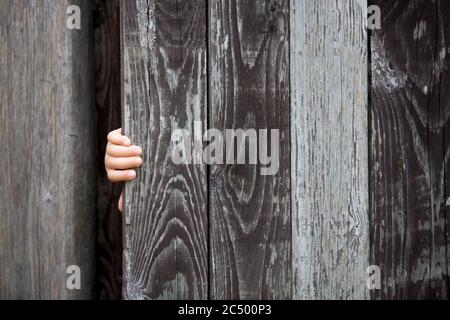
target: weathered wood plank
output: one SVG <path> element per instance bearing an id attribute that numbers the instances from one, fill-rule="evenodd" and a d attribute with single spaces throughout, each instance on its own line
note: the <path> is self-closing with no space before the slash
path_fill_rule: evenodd
<path id="1" fill-rule="evenodd" d="M 98 149 L 97 166 L 98 170 L 97 187 L 96 270 L 96 290 L 98 298 L 112 300 L 122 299 L 122 217 L 118 210 L 118 199 L 123 186 L 111 184 L 107 180 L 103 155 L 105 154 L 107 141 L 107 133 L 121 126 L 120 77 L 120 23 L 119 0 L 95 0 L 94 22 L 95 36 L 96 90 L 97 128 L 97 141 Z"/>
<path id="2" fill-rule="evenodd" d="M 449 196 L 450 116 L 449 94 L 450 78 L 449 64 L 450 32 L 450 3 L 446 1 L 413 0 L 409 1 L 371 1 L 382 8 L 382 30 L 374 32 L 371 38 L 371 56 L 372 84 L 370 93 L 371 101 L 371 132 L 372 136 L 370 148 L 372 160 L 371 177 L 371 244 L 371 262 L 380 266 L 382 273 L 382 290 L 374 292 L 373 298 L 395 299 L 449 298 L 449 258 L 448 209 L 444 206 Z"/>
<path id="3" fill-rule="evenodd" d="M 292 187 L 293 255 L 294 299 L 362 299 L 368 297 L 366 285 L 369 256 L 368 195 L 368 152 L 367 89 L 368 67 L 366 22 L 367 4 L 365 0 L 313 0 L 299 1 L 291 0 L 291 9 L 291 41 L 291 125 L 292 147 L 291 153 Z"/>
<path id="4" fill-rule="evenodd" d="M 211 272 L 210 287 L 211 299 L 279 299 L 291 297 L 291 245 L 289 147 L 289 6 L 288 1 L 242 1 L 214 0 L 209 3 L 210 7 L 209 32 L 210 82 L 209 120 L 210 128 L 218 129 L 225 134 L 225 129 L 278 129 L 280 136 L 279 169 L 277 175 L 265 176 L 260 175 L 262 165 L 212 165 L 210 175 L 210 241 L 211 255 L 210 264 Z"/>
<path id="5" fill-rule="evenodd" d="M 93 91 L 93 37 L 91 0 L 45 1 L 37 0 L 23 1 L 5 0 L 1 2 L 0 19 L 0 144 L 2 148 L 2 159 L 0 163 L 0 232 L 2 241 L 0 247 L 0 299 L 83 299 L 92 297 L 93 287 L 93 263 L 95 208 L 95 145 Z M 66 25 L 66 10 L 71 5 L 79 5 L 82 15 L 82 30 L 67 30 Z M 66 271 L 69 265 L 78 265 L 81 270 L 81 290 L 69 291 L 66 286 Z"/>
<path id="6" fill-rule="evenodd" d="M 137 181 L 127 184 L 125 192 L 124 289 L 124 298 L 132 299 L 206 299 L 208 294 L 208 261 L 207 184 L 206 165 L 174 165 L 171 159 L 171 133 L 178 128 L 193 131 L 194 121 L 203 122 L 206 128 L 207 72 L 206 31 L 206 2 L 202 0 L 188 1 L 162 0 L 122 0 L 122 41 L 124 130 L 134 143 L 143 147 L 144 166 L 138 173 Z"/>

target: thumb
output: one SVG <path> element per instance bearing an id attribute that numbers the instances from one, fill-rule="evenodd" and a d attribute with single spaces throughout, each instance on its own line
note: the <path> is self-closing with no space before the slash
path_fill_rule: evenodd
<path id="1" fill-rule="evenodd" d="M 123 210 L 123 197 L 121 193 L 119 200 L 118 204 L 118 208 L 121 213 Z"/>

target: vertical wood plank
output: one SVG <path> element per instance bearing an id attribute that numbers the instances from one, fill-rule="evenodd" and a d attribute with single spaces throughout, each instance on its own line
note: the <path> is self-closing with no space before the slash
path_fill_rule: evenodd
<path id="1" fill-rule="evenodd" d="M 363 299 L 368 297 L 366 286 L 366 270 L 369 261 L 368 190 L 368 150 L 367 89 L 368 67 L 366 22 L 367 4 L 365 0 L 315 0 L 297 1 L 291 0 L 291 35 L 291 74 L 292 198 L 294 299 Z"/>
<path id="2" fill-rule="evenodd" d="M 211 299 L 285 299 L 291 297 L 291 247 L 289 149 L 289 1 L 242 1 L 214 0 L 209 3 L 210 20 L 209 41 L 210 73 L 209 90 L 210 94 L 209 117 L 210 128 L 218 129 L 225 134 L 225 129 L 276 129 L 280 130 L 280 148 L 279 171 L 275 176 L 264 176 L 260 174 L 261 165 L 212 165 L 210 175 L 210 197 Z"/>
<path id="3" fill-rule="evenodd" d="M 0 163 L 0 232 L 2 240 L 0 247 L 0 299 L 86 299 L 93 295 L 93 262 L 95 207 L 95 145 L 93 92 L 93 35 L 91 2 L 87 0 L 61 1 L 45 1 L 39 0 L 21 1 L 5 0 L 1 2 L 0 19 L 0 143 L 2 147 L 2 159 Z M 82 15 L 82 30 L 68 30 L 66 26 L 67 8 L 71 5 L 79 5 Z M 66 286 L 66 270 L 72 264 L 81 268 L 81 290 L 69 291 Z"/>
<path id="4" fill-rule="evenodd" d="M 122 80 L 125 133 L 137 144 L 143 147 L 144 166 L 138 173 L 136 181 L 127 185 L 125 195 L 124 285 L 123 294 L 126 299 L 206 299 L 208 292 L 208 269 L 207 178 L 205 165 L 176 165 L 172 163 L 170 144 L 172 132 L 178 128 L 193 131 L 194 121 L 201 121 L 206 128 L 207 72 L 206 29 L 206 4 L 204 0 L 186 1 L 164 0 L 122 0 Z"/>
<path id="5" fill-rule="evenodd" d="M 98 170 L 97 183 L 96 273 L 96 292 L 99 299 L 117 300 L 122 298 L 122 218 L 117 205 L 122 186 L 109 183 L 107 179 L 104 162 L 104 158 L 107 142 L 107 134 L 111 131 L 121 127 L 120 64 L 120 23 L 119 0 L 95 0 L 94 22 L 95 36 L 96 103 L 97 117 L 97 141 L 98 149 L 97 166 Z"/>
<path id="6" fill-rule="evenodd" d="M 443 1 L 412 0 L 408 1 L 370 1 L 381 7 L 383 21 L 381 30 L 374 32 L 371 38 L 371 56 L 372 84 L 370 93 L 371 101 L 371 132 L 372 136 L 370 148 L 372 160 L 371 177 L 371 227 L 371 262 L 380 266 L 382 273 L 382 288 L 374 293 L 373 298 L 390 299 L 416 299 L 449 298 L 449 249 L 448 208 L 445 203 L 449 196 L 450 124 L 450 113 L 449 98 L 450 74 L 448 67 L 450 60 L 449 50 L 450 46 L 450 3 Z"/>

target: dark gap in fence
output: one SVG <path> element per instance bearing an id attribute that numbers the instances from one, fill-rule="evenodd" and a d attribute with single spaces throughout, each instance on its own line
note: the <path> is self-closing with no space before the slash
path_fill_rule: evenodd
<path id="1" fill-rule="evenodd" d="M 97 196 L 96 253 L 96 275 L 95 287 L 97 298 L 111 300 L 121 300 L 122 284 L 122 218 L 117 205 L 120 194 L 122 190 L 122 185 L 108 183 L 104 163 L 104 158 L 107 142 L 107 134 L 121 126 L 121 100 L 120 69 L 121 64 L 120 51 L 120 27 L 119 0 L 95 0 L 94 17 L 95 45 L 95 60 L 96 82 L 95 102 L 97 114 L 97 142 L 98 148 L 97 171 Z"/>

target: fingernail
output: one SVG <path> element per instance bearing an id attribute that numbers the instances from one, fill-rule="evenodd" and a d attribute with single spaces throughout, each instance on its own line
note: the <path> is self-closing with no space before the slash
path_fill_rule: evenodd
<path id="1" fill-rule="evenodd" d="M 134 149 L 138 155 L 141 155 L 142 153 L 142 148 L 138 147 L 135 147 Z"/>
<path id="2" fill-rule="evenodd" d="M 128 175 L 130 178 L 135 178 L 136 176 L 136 172 L 134 171 L 130 171 Z"/>
<path id="3" fill-rule="evenodd" d="M 128 138 L 126 138 L 123 140 L 124 144 L 129 145 L 131 144 L 131 140 Z"/>

